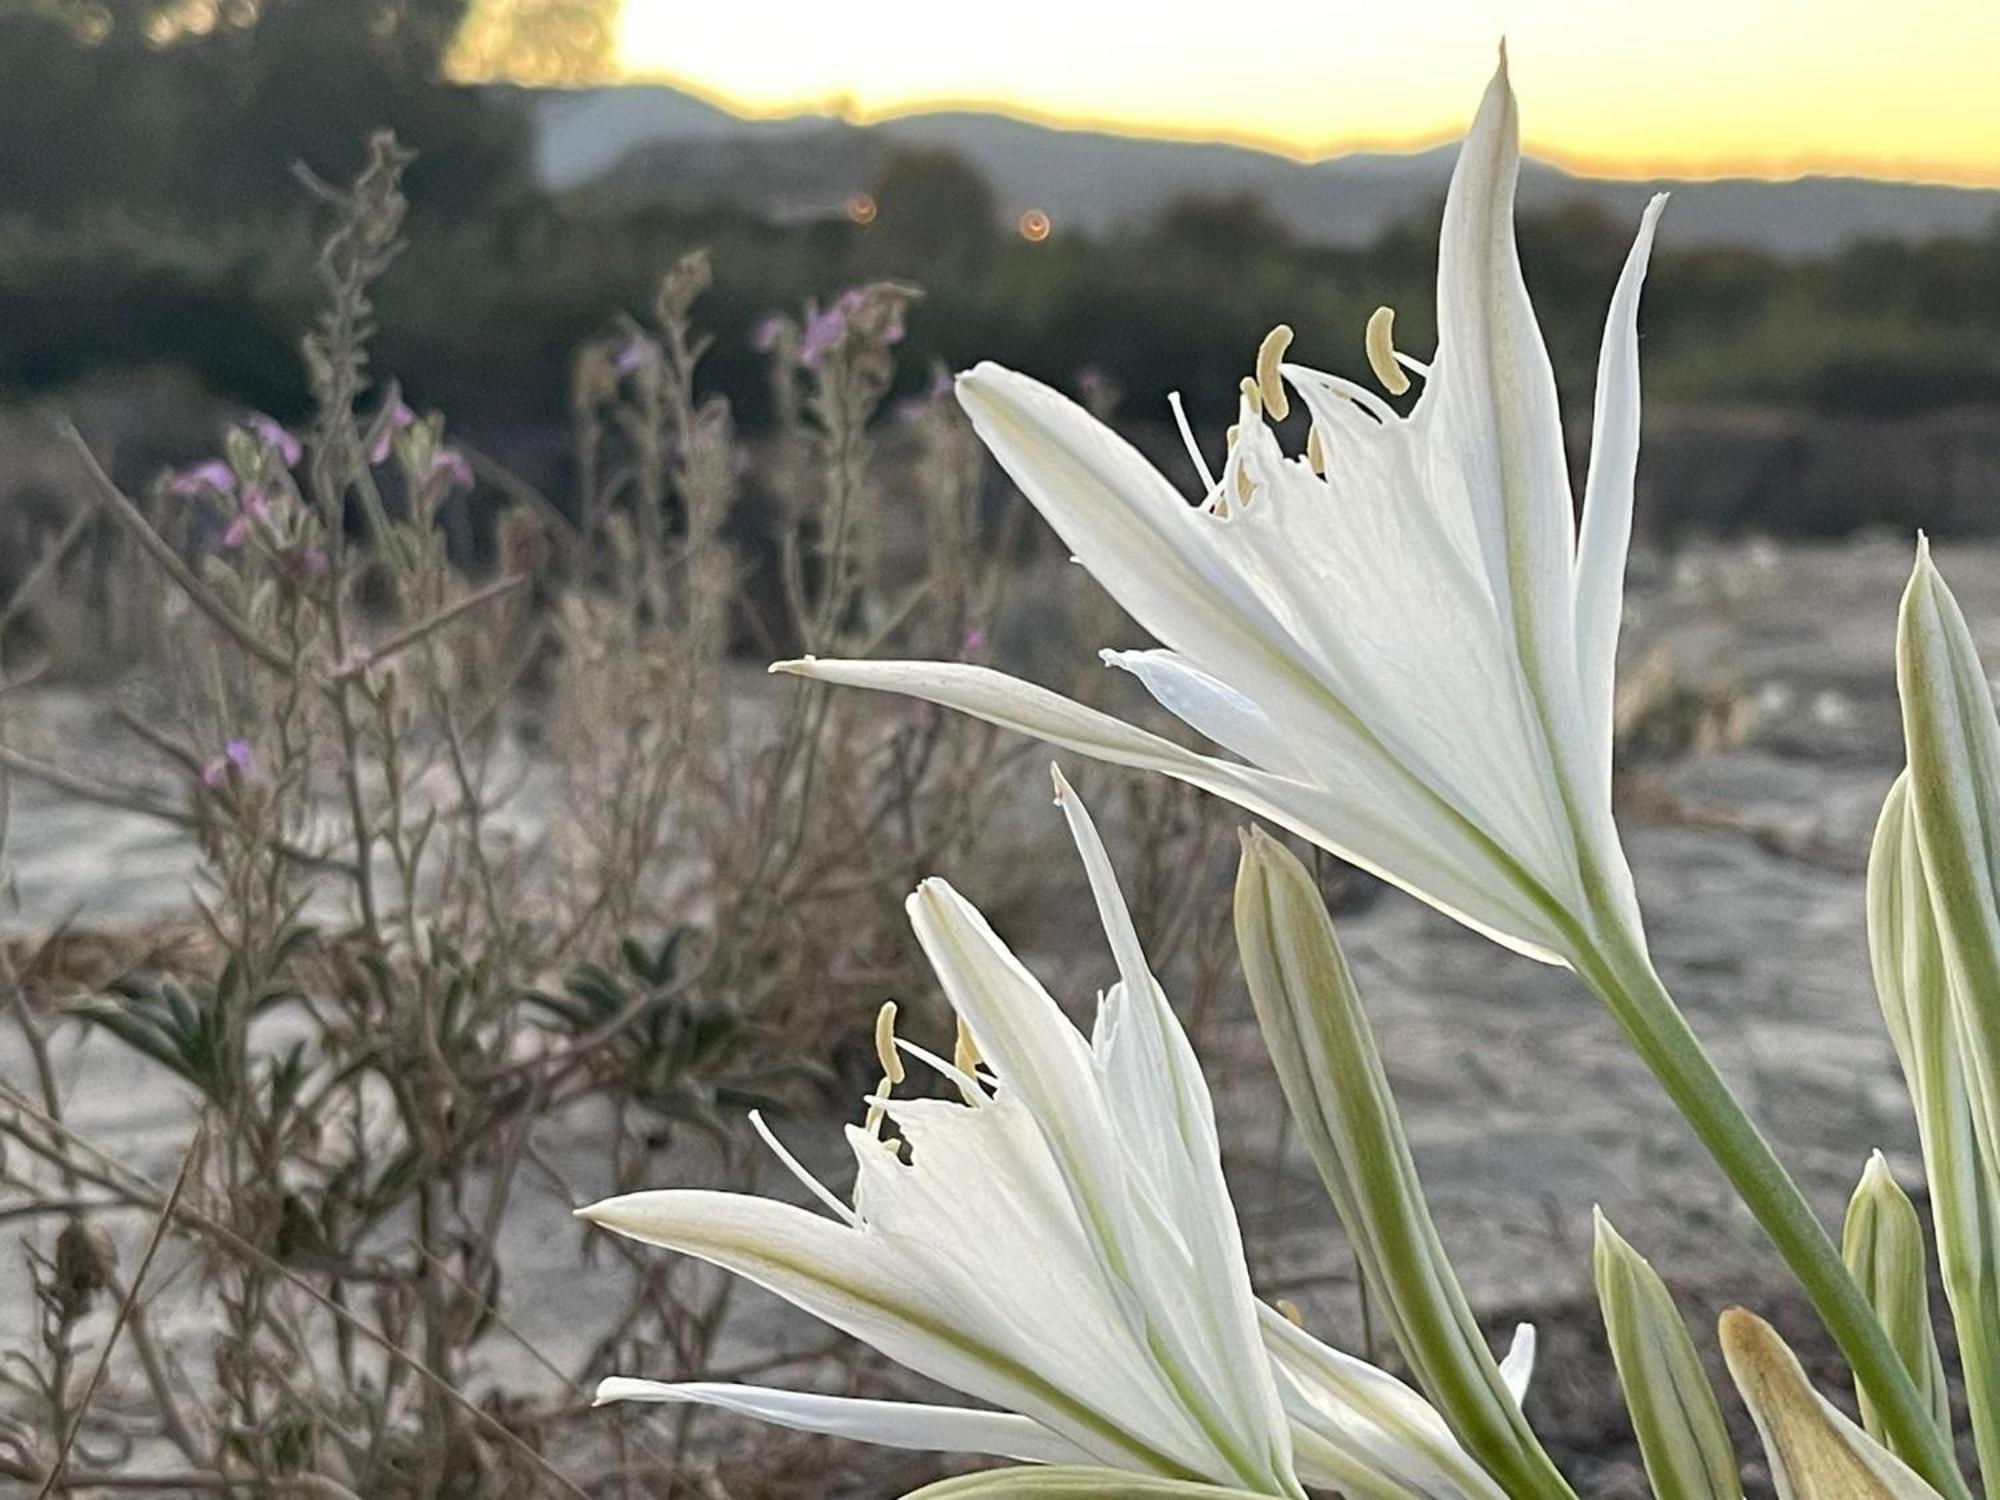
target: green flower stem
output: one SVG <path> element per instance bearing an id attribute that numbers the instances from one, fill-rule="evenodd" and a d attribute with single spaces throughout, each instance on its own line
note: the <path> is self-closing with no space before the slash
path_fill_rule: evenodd
<path id="1" fill-rule="evenodd" d="M 1574 962 L 1579 976 L 1607 1007 L 1786 1261 L 1879 1412 L 1884 1430 L 1914 1469 L 1947 1500 L 1972 1500 L 1953 1454 L 1866 1297 L 1851 1278 L 1838 1249 L 1771 1148 L 1722 1079 L 1640 947 L 1630 939 L 1579 933 Z M 1598 932 L 1620 934 L 1623 925 L 1607 919 Z"/>

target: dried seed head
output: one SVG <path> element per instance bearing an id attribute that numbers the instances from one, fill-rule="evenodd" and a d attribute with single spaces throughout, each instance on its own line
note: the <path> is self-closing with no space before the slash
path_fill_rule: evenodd
<path id="1" fill-rule="evenodd" d="M 116 1247 L 108 1234 L 100 1225 L 72 1219 L 60 1233 L 55 1245 L 53 1294 L 59 1312 L 67 1321 L 84 1315 L 97 1296 L 107 1287 L 117 1259 Z"/>

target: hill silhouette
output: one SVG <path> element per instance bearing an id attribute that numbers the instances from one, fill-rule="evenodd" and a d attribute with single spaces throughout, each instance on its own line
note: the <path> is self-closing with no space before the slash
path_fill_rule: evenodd
<path id="1" fill-rule="evenodd" d="M 987 177 L 1010 216 L 1036 206 L 1061 224 L 1098 232 L 1147 217 L 1167 201 L 1187 193 L 1256 196 L 1302 242 L 1363 246 L 1441 199 L 1455 146 L 1408 153 L 1357 152 L 1308 163 L 1246 146 L 1151 139 L 1088 129 L 1061 128 L 970 110 L 926 112 L 862 127 L 817 114 L 750 120 L 666 84 L 628 84 L 593 88 L 520 90 L 534 124 L 536 165 L 545 185 L 559 189 L 588 185 L 619 194 L 712 196 L 780 221 L 834 212 L 894 148 L 945 147 L 957 152 Z M 1825 255 L 1861 238 L 1924 239 L 1977 232 L 2000 216 L 2000 190 L 1813 175 L 1784 181 L 1741 178 L 1696 181 L 1587 178 L 1532 160 L 1523 169 L 1521 205 L 1532 214 L 1584 199 L 1621 219 L 1635 219 L 1649 195 L 1665 189 L 1676 194 L 1671 234 L 1681 244 L 1746 248 L 1787 256 Z"/>

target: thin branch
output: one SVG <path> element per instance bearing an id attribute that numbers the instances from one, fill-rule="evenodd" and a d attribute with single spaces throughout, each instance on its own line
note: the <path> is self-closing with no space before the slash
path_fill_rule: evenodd
<path id="1" fill-rule="evenodd" d="M 102 468 L 86 441 L 70 421 L 58 420 L 58 433 L 74 450 L 103 503 L 125 524 L 141 547 L 196 606 L 258 662 L 288 678 L 296 673 L 295 663 L 263 639 L 203 583 L 196 574 L 159 535 L 144 515 Z"/>
<path id="2" fill-rule="evenodd" d="M 206 1213 L 182 1201 L 166 1202 L 167 1213 L 214 1239 L 227 1250 L 286 1282 L 422 1379 L 527 1460 L 565 1493 L 583 1500 L 590 1498 L 529 1444 L 418 1357 L 405 1350 L 296 1272 Z M 147 1203 L 158 1203 L 155 1186 L 68 1125 L 53 1119 L 5 1081 L 0 1080 L 0 1100 L 44 1129 L 56 1132 L 97 1164 L 95 1169 L 77 1166 L 79 1177 Z M 9 1132 L 32 1150 L 47 1150 L 17 1126 Z"/>
<path id="3" fill-rule="evenodd" d="M 96 513 L 96 501 L 89 501 L 80 506 L 57 538 L 43 553 L 0 612 L 0 634 L 4 632 L 21 614 L 42 585 L 53 573 L 69 550 L 82 535 Z"/>
<path id="4" fill-rule="evenodd" d="M 387 637 L 380 645 L 366 651 L 355 660 L 339 668 L 333 675 L 334 682 L 342 682 L 356 677 L 390 657 L 415 644 L 467 613 L 493 600 L 506 597 L 530 581 L 527 575 L 509 575 L 493 581 L 427 618 Z"/>
<path id="5" fill-rule="evenodd" d="M 148 817 L 190 830 L 198 830 L 202 823 L 195 815 L 151 799 L 130 794 L 84 779 L 0 744 L 0 768 L 11 771 L 93 804 Z M 284 840 L 273 840 L 272 850 L 293 863 L 343 874 L 352 874 L 352 864 L 334 855 L 318 851 Z"/>
<path id="6" fill-rule="evenodd" d="M 175 1178 L 161 1206 L 129 1288 L 119 1304 L 92 1371 L 77 1402 L 47 1474 L 36 1496 L 36 1500 L 47 1500 L 62 1479 L 67 1460 L 79 1434 L 88 1409 L 107 1368 L 112 1353 L 178 1205 L 200 1146 L 202 1132 L 198 1126 L 184 1154 Z"/>

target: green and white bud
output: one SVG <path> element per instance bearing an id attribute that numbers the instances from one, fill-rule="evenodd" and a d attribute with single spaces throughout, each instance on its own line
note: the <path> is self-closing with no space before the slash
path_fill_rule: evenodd
<path id="1" fill-rule="evenodd" d="M 1873 1153 L 1848 1206 L 1842 1241 L 1843 1257 L 1855 1279 L 1868 1298 L 1923 1397 L 1928 1401 L 1941 1433 L 1950 1434 L 1949 1394 L 1930 1318 L 1924 1235 L 1915 1207 L 1892 1176 L 1880 1151 Z M 1864 1389 L 1856 1392 L 1864 1430 L 1893 1449 L 1897 1446 L 1885 1435 L 1876 1406 Z"/>
<path id="2" fill-rule="evenodd" d="M 1987 678 L 1963 614 L 1932 562 L 1923 543 L 1901 606 L 1897 647 L 1897 670 L 1908 761 L 1908 807 L 1935 918 L 1977 1136 L 1989 1160 L 2000 1146 L 2000 868 L 2000 731 Z"/>
<path id="3" fill-rule="evenodd" d="M 1738 1466 L 1718 1402 L 1691 1338 L 1662 1279 L 1597 1210 L 1592 1267 L 1607 1337 L 1649 1480 L 1657 1500 L 1742 1500 Z"/>
<path id="4" fill-rule="evenodd" d="M 2000 1058 L 2000 914 L 1994 899 L 1993 803 L 2000 794 L 2000 734 L 1986 680 L 1962 614 L 1922 543 L 1899 616 L 1897 665 L 1909 766 L 1887 797 L 1871 851 L 1868 879 L 1869 938 L 1877 992 L 1917 1112 L 1942 1284 L 1953 1314 L 1972 1428 L 1989 1491 L 2000 1482 L 2000 1180 L 1994 1168 L 2000 1120 L 1995 1061 Z"/>
<path id="5" fill-rule="evenodd" d="M 1570 1491 L 1530 1429 L 1474 1318 L 1432 1222 L 1394 1100 L 1353 979 L 1316 883 L 1302 862 L 1260 829 L 1245 834 L 1235 897 L 1235 926 L 1247 985 L 1289 1108 L 1347 1233 L 1373 1304 L 1379 1308 L 1417 1383 L 1468 1451 L 1512 1496 L 1567 1496 Z"/>

